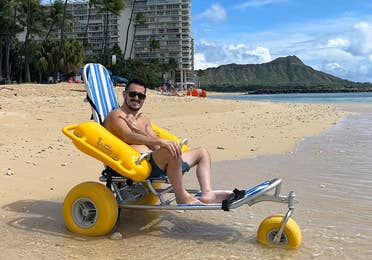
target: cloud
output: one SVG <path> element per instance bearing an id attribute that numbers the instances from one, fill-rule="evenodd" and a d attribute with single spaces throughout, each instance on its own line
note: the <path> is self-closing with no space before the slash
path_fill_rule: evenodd
<path id="1" fill-rule="evenodd" d="M 265 48 L 266 47 L 259 46 L 254 49 L 251 48 L 241 43 L 242 44 L 234 45 L 230 45 L 228 48 L 229 52 L 228 53 L 230 58 L 236 58 L 238 62 L 236 63 L 241 63 L 245 64 L 250 63 L 255 63 L 253 64 L 268 62 L 271 60 L 271 57 L 269 49 Z"/>
<path id="2" fill-rule="evenodd" d="M 320 70 L 328 73 L 333 75 L 337 74 L 335 75 L 343 76 L 347 74 L 347 70 L 346 69 L 341 66 L 343 65 L 341 65 L 336 62 L 325 62 L 321 68 L 320 69 Z"/>
<path id="3" fill-rule="evenodd" d="M 362 82 L 372 82 L 372 16 L 357 18 L 348 16 L 331 19 L 309 20 L 305 23 L 300 23 L 286 24 L 281 27 L 275 27 L 270 30 L 248 33 L 241 31 L 230 39 L 225 35 L 221 38 L 205 41 L 195 41 L 195 53 L 204 55 L 202 59 L 195 63 L 195 68 L 215 67 L 223 64 L 236 63 L 243 64 L 260 63 L 267 62 L 276 58 L 291 55 L 295 55 L 301 59 L 305 64 L 317 69 L 345 79 Z"/>
<path id="4" fill-rule="evenodd" d="M 202 53 L 195 53 L 194 58 L 194 64 L 195 70 L 202 69 L 204 69 L 212 67 L 218 67 L 219 65 L 218 63 L 214 63 L 210 62 L 207 61 L 204 54 Z"/>
<path id="5" fill-rule="evenodd" d="M 245 9 L 253 7 L 253 8 L 262 7 L 262 6 L 274 4 L 281 3 L 289 2 L 289 0 L 251 0 L 235 6 L 235 9 Z"/>
<path id="6" fill-rule="evenodd" d="M 330 63 L 325 62 L 319 69 L 323 71 L 332 75 L 336 75 L 338 77 L 346 79 L 353 80 L 361 82 L 366 82 L 371 81 L 371 77 L 370 76 L 372 71 L 372 67 L 370 65 L 366 64 L 360 64 L 360 62 L 357 62 L 353 60 L 350 60 L 348 64 L 349 66 L 342 65 L 336 62 L 328 62 Z"/>
<path id="7" fill-rule="evenodd" d="M 196 44 L 195 63 L 195 69 L 204 69 L 210 67 L 216 67 L 222 64 L 228 64 L 232 63 L 243 64 L 258 64 L 267 62 L 271 61 L 271 57 L 270 50 L 262 46 L 251 47 L 243 43 L 226 45 L 228 44 L 214 42 L 210 42 L 203 40 Z"/>
<path id="8" fill-rule="evenodd" d="M 350 35 L 350 39 L 351 43 L 349 49 L 348 47 L 348 51 L 354 55 L 371 55 L 372 53 L 372 24 L 370 24 L 366 22 L 360 22 L 356 24 L 353 26 L 354 32 Z"/>
<path id="9" fill-rule="evenodd" d="M 222 22 L 226 20 L 227 19 L 227 15 L 225 10 L 220 4 L 216 3 L 217 4 L 214 4 L 208 9 L 202 13 L 196 16 L 197 19 L 201 19 L 203 18 L 209 20 L 213 22 Z"/>
<path id="10" fill-rule="evenodd" d="M 329 39 L 326 46 L 328 47 L 335 48 L 341 47 L 342 48 L 349 47 L 350 43 L 348 39 L 338 38 L 334 38 L 336 39 Z"/>
<path id="11" fill-rule="evenodd" d="M 344 31 L 337 33 L 340 36 L 330 38 L 325 45 L 320 47 L 317 51 L 312 52 L 314 63 L 318 59 L 318 63 L 324 61 L 320 69 L 326 72 L 336 76 L 352 80 L 365 82 L 366 81 L 372 82 L 372 24 L 364 21 L 359 21 L 351 24 L 344 29 Z"/>

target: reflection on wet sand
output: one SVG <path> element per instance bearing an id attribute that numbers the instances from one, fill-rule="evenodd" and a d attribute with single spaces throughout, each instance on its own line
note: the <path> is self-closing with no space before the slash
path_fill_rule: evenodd
<path id="1" fill-rule="evenodd" d="M 117 231 L 121 232 L 127 238 L 135 236 L 147 236 L 148 239 L 153 239 L 157 240 L 161 238 L 200 240 L 225 240 L 234 237 L 235 239 L 239 239 L 243 236 L 239 231 L 226 225 L 220 224 L 209 223 L 207 219 L 192 219 L 182 216 L 183 212 L 156 211 L 138 210 L 126 210 L 125 214 L 121 216 L 118 223 Z"/>

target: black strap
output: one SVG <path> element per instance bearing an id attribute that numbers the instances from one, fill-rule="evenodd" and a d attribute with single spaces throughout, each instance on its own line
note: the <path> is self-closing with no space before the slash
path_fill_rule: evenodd
<path id="1" fill-rule="evenodd" d="M 222 204 L 221 209 L 225 211 L 230 211 L 230 206 L 232 203 L 241 199 L 244 198 L 245 194 L 245 190 L 239 190 L 235 188 L 233 191 L 234 192 L 230 194 L 228 198 L 222 201 Z"/>
<path id="2" fill-rule="evenodd" d="M 88 95 L 86 96 L 87 100 L 91 106 L 96 112 L 97 116 L 98 115 L 99 122 L 102 126 L 103 122 L 101 116 L 97 110 L 96 106 L 89 96 Z M 93 119 L 93 115 L 92 113 L 91 119 Z"/>

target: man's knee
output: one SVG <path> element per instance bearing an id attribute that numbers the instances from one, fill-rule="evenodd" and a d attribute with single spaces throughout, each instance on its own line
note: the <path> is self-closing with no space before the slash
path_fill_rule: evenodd
<path id="1" fill-rule="evenodd" d="M 157 150 L 153 153 L 156 153 L 156 157 L 160 160 L 164 162 L 169 163 L 171 161 L 177 160 L 174 156 L 173 157 L 171 153 L 168 149 L 164 148 L 161 148 Z"/>
<path id="2" fill-rule="evenodd" d="M 197 147 L 200 158 L 210 158 L 210 157 L 209 153 L 207 149 L 203 147 L 199 147 L 198 149 Z"/>

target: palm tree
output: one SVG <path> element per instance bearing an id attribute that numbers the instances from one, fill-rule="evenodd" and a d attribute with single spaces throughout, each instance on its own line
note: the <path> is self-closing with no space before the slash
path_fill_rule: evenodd
<path id="1" fill-rule="evenodd" d="M 0 34 L 0 81 L 3 77 L 3 71 L 5 78 L 6 82 L 10 82 L 10 59 L 9 61 L 10 54 L 10 50 L 15 40 L 15 37 L 18 32 L 20 32 L 20 28 L 16 24 L 16 2 L 12 1 L 0 1 L 0 27 L 2 31 Z"/>
<path id="2" fill-rule="evenodd" d="M 64 12 L 64 5 L 62 1 L 63 0 L 57 0 L 55 1 L 54 1 L 49 9 L 49 15 L 46 19 L 46 25 L 48 28 L 47 32 L 44 38 L 44 42 L 48 40 L 50 35 L 53 28 L 57 26 L 59 27 L 61 26 Z"/>
<path id="3" fill-rule="evenodd" d="M 151 54 L 154 50 L 159 49 L 160 49 L 160 45 L 159 40 L 157 40 L 153 37 L 151 37 L 149 46 Z"/>
<path id="4" fill-rule="evenodd" d="M 196 73 L 196 74 L 198 78 L 198 88 L 200 88 L 200 82 L 201 76 L 202 78 L 205 74 L 205 72 L 203 70 L 199 69 Z"/>
<path id="5" fill-rule="evenodd" d="M 117 16 L 120 15 L 121 11 L 124 10 L 125 6 L 123 2 L 123 0 L 101 0 L 102 2 L 102 9 L 104 12 L 104 35 L 102 43 L 102 48 L 101 57 L 105 53 L 106 47 L 107 38 L 109 37 L 108 33 L 109 19 L 109 14 L 113 14 Z"/>
<path id="6" fill-rule="evenodd" d="M 48 62 L 47 58 L 45 54 L 45 49 L 43 45 L 38 45 L 36 51 L 35 49 L 35 54 L 37 58 L 36 65 L 38 69 L 39 83 L 43 82 L 42 81 L 42 77 L 43 73 L 46 73 L 48 69 Z"/>
<path id="7" fill-rule="evenodd" d="M 30 69 L 30 48 L 31 36 L 35 34 L 40 33 L 43 26 L 44 15 L 41 4 L 40 5 L 40 0 L 16 0 L 17 6 L 16 5 L 17 11 L 17 20 L 25 29 L 24 52 L 25 77 L 26 82 L 31 82 Z"/>
<path id="8" fill-rule="evenodd" d="M 97 7 L 99 0 L 89 0 L 88 5 L 89 5 L 88 12 L 87 22 L 84 35 L 85 35 L 84 41 L 84 45 L 85 47 L 87 46 L 89 41 L 88 40 L 88 32 L 90 21 L 91 15 L 91 11 L 93 7 Z"/>
<path id="9" fill-rule="evenodd" d="M 66 74 L 71 74 L 76 73 L 83 64 L 84 56 L 84 51 L 82 43 L 80 41 L 72 40 L 68 40 L 70 41 L 66 41 L 64 46 L 62 62 L 63 66 L 63 72 Z"/>
<path id="10" fill-rule="evenodd" d="M 127 28 L 126 37 L 125 45 L 124 50 L 124 57 L 126 57 L 127 47 L 129 35 L 129 33 L 132 21 L 133 13 L 136 1 L 137 0 L 133 0 L 132 3 L 131 13 L 130 16 Z"/>
<path id="11" fill-rule="evenodd" d="M 134 43 L 135 36 L 138 24 L 139 25 L 141 25 L 146 23 L 146 17 L 144 13 L 140 12 L 139 11 L 136 15 L 135 19 L 135 23 L 133 36 L 130 52 L 129 58 L 130 57 L 132 56 L 132 52 Z"/>
<path id="12" fill-rule="evenodd" d="M 55 74 L 57 75 L 59 71 L 60 68 L 59 67 L 60 60 L 63 58 L 63 54 L 64 38 L 64 29 L 66 17 L 67 7 L 68 0 L 65 0 L 63 11 L 61 24 L 60 29 L 60 39 L 58 56 L 57 60 L 57 64 Z"/>
<path id="13" fill-rule="evenodd" d="M 174 73 L 177 68 L 178 68 L 178 64 L 176 60 L 177 59 L 171 58 L 170 57 L 168 63 L 165 63 L 161 64 L 160 69 L 160 70 L 162 74 L 163 79 L 167 81 L 168 82 L 174 80 Z"/>

